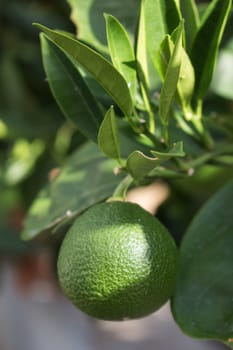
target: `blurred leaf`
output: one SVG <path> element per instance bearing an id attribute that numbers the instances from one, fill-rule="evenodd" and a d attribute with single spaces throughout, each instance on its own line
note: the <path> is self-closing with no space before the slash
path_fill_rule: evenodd
<path id="1" fill-rule="evenodd" d="M 200 27 L 195 37 L 192 48 L 191 53 L 191 60 L 193 64 L 195 71 L 196 80 L 195 91 L 196 100 L 202 100 L 204 97 L 210 84 L 212 77 L 219 46 L 230 10 L 231 10 L 232 0 L 213 0 L 209 5 L 204 14 L 202 18 Z"/>
<path id="2" fill-rule="evenodd" d="M 133 151 L 129 156 L 127 160 L 127 168 L 129 172 L 134 179 L 139 181 L 143 179 L 150 171 L 160 164 L 160 160 L 157 158 L 148 157 L 140 151 Z"/>
<path id="3" fill-rule="evenodd" d="M 228 165 L 233 165 L 233 155 L 224 155 L 220 156 L 216 156 L 214 159 L 214 161 L 218 164 L 226 165 L 230 166 Z"/>
<path id="4" fill-rule="evenodd" d="M 125 29 L 119 21 L 114 17 L 105 13 L 107 31 L 108 45 L 112 62 L 116 68 L 122 75 L 125 79 L 128 85 L 133 100 L 135 101 L 137 79 L 135 65 L 135 57 L 132 45 L 128 36 L 128 34 Z"/>
<path id="5" fill-rule="evenodd" d="M 159 113 L 161 121 L 164 125 L 168 125 L 169 114 L 170 108 L 176 91 L 179 78 L 180 74 L 180 70 L 182 59 L 182 52 L 183 54 L 182 45 L 183 22 L 181 22 L 179 26 L 177 38 L 174 47 L 173 51 L 169 60 L 167 68 L 164 82 L 162 88 L 160 98 L 159 109 Z"/>
<path id="6" fill-rule="evenodd" d="M 48 187 L 41 191 L 39 195 L 32 204 L 25 221 L 22 237 L 25 241 L 33 238 L 39 234 L 48 230 L 54 230 L 56 227 L 74 219 L 79 214 L 90 206 L 105 199 L 110 196 L 122 178 L 113 174 L 113 170 L 117 163 L 113 160 L 105 158 L 94 143 L 87 143 L 79 149 L 71 156 L 58 176 Z"/>
<path id="7" fill-rule="evenodd" d="M 0 211 L 0 257 L 14 257 L 17 255 L 24 254 L 32 250 L 32 244 L 27 242 L 22 242 L 19 235 L 19 227 L 23 217 L 24 213 L 20 196 L 20 190 L 16 187 L 4 187 L 3 189 L 1 185 Z"/>
<path id="8" fill-rule="evenodd" d="M 16 60 L 6 54 L 0 61 L 1 78 L 0 81 L 1 96 L 0 94 L 0 113 L 3 121 L 8 129 L 8 135 L 10 139 L 18 137 L 31 139 L 36 138 L 51 139 L 57 128 L 60 122 L 60 114 L 56 112 L 56 117 L 54 117 L 53 111 L 49 110 L 46 105 L 41 106 L 41 102 L 37 96 L 33 92 L 28 86 L 27 87 L 25 73 L 20 68 Z"/>
<path id="9" fill-rule="evenodd" d="M 203 207 L 195 217 L 188 229 L 181 245 L 180 252 L 179 271 L 176 292 L 172 303 L 173 313 L 176 320 L 183 331 L 191 336 L 203 338 L 209 338 L 226 340 L 233 337 L 233 321 L 232 306 L 233 284 L 233 256 L 232 252 L 233 242 L 233 237 L 232 233 L 233 221 L 232 211 L 233 203 L 233 181 L 231 181 L 214 195 Z"/>
<path id="10" fill-rule="evenodd" d="M 171 145 L 167 151 L 168 152 L 160 152 L 152 150 L 151 151 L 152 155 L 153 155 L 159 158 L 160 159 L 168 159 L 172 157 L 184 157 L 185 155 L 184 151 L 183 150 L 183 144 L 182 140 Z"/>
<path id="11" fill-rule="evenodd" d="M 225 345 L 229 347 L 227 348 L 233 349 L 233 340 L 231 339 L 230 338 L 229 342 L 225 342 Z"/>
<path id="12" fill-rule="evenodd" d="M 105 155 L 109 157 L 118 160 L 120 163 L 120 152 L 119 139 L 117 123 L 113 105 L 112 105 L 108 111 L 107 111 L 103 121 L 100 127 L 98 135 L 98 144 L 101 149 Z"/>
<path id="13" fill-rule="evenodd" d="M 220 52 L 215 71 L 211 85 L 211 90 L 218 95 L 228 99 L 233 99 L 233 69 L 232 71 L 233 63 L 233 50 L 225 49 Z"/>
<path id="14" fill-rule="evenodd" d="M 166 34 L 170 34 L 179 24 L 181 17 L 177 4 L 175 0 L 145 0 L 144 3 L 145 27 L 146 33 L 146 41 L 149 52 L 151 56 L 152 61 L 156 69 L 158 69 L 157 54 L 160 45 Z"/>
<path id="15" fill-rule="evenodd" d="M 134 32 L 136 26 L 138 9 L 140 1 L 138 0 L 128 0 L 126 6 L 125 0 L 110 0 L 103 2 L 95 0 L 68 0 L 72 10 L 71 18 L 77 29 L 79 39 L 83 40 L 93 45 L 100 50 L 107 51 L 107 47 L 106 32 L 105 23 L 103 13 L 109 13 L 116 17 L 132 35 Z"/>
<path id="16" fill-rule="evenodd" d="M 182 16 L 185 19 L 184 23 L 186 39 L 186 47 L 188 52 L 190 51 L 194 38 L 198 29 L 199 24 L 200 20 L 197 6 L 195 2 L 195 0 L 184 0 L 186 1 L 181 1 L 180 4 Z"/>
<path id="17" fill-rule="evenodd" d="M 17 139 L 6 162 L 5 167 L 5 171 L 4 175 L 6 184 L 11 185 L 15 185 L 29 176 L 32 171 L 33 170 L 37 160 L 42 154 L 45 148 L 45 145 L 43 141 L 39 139 L 35 139 L 34 141 L 30 142 L 25 139 Z"/>
<path id="18" fill-rule="evenodd" d="M 82 132 L 89 138 L 96 142 L 97 138 L 98 129 L 103 118 L 102 113 L 95 99 L 78 70 L 65 54 L 55 45 L 51 41 L 47 39 L 45 35 L 41 33 L 41 45 L 43 58 L 43 62 L 49 85 L 54 97 L 67 119 L 73 122 L 78 128 Z"/>
<path id="19" fill-rule="evenodd" d="M 132 112 L 133 108 L 133 104 L 128 86 L 125 80 L 119 72 L 113 67 L 111 63 L 98 53 L 82 43 L 76 40 L 70 38 L 65 35 L 58 32 L 45 27 L 41 25 L 37 24 L 40 29 L 45 32 L 48 37 L 69 55 L 76 61 L 84 67 L 98 82 L 106 91 L 113 99 L 125 115 L 130 116 Z"/>
<path id="20" fill-rule="evenodd" d="M 148 177 L 151 179 L 162 179 L 160 178 L 175 179 L 173 178 L 177 179 L 182 178 L 182 180 L 188 176 L 182 172 L 178 172 L 178 171 L 167 168 L 162 166 L 159 166 L 155 168 L 150 172 Z"/>

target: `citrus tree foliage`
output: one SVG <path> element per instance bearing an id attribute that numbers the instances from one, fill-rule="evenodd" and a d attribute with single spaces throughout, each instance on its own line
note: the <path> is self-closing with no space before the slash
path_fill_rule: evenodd
<path id="1" fill-rule="evenodd" d="M 123 1 L 110 1 L 100 6 L 96 1 L 90 0 L 85 2 L 70 0 L 73 22 L 78 29 L 76 34 L 50 28 L 42 24 L 34 24 L 39 28 L 43 63 L 49 86 L 56 101 L 67 120 L 88 139 L 82 149 L 77 149 L 61 170 L 59 176 L 39 194 L 32 205 L 25 222 L 23 238 L 28 240 L 44 232 L 54 232 L 90 206 L 107 198 L 123 198 L 128 188 L 146 184 L 161 178 L 172 183 L 173 179 L 185 184 L 192 183 L 192 176 L 200 168 L 214 164 L 219 167 L 233 167 L 233 126 L 232 117 L 220 112 L 213 114 L 208 105 L 210 86 L 224 31 L 231 19 L 230 14 L 232 6 L 232 0 L 214 0 L 200 10 L 195 1 L 155 0 L 129 1 L 126 9 Z M 233 186 L 231 181 L 208 201 L 194 219 L 185 233 L 180 249 L 179 269 L 177 287 L 172 302 L 173 315 L 182 330 L 194 337 L 219 339 L 229 344 L 233 336 L 233 318 L 232 309 L 233 281 L 232 275 L 233 257 L 231 249 L 233 245 L 232 237 L 233 219 L 231 212 L 233 205 Z M 210 89 L 232 97 L 229 90 L 224 90 L 222 85 L 216 86 L 216 74 Z"/>

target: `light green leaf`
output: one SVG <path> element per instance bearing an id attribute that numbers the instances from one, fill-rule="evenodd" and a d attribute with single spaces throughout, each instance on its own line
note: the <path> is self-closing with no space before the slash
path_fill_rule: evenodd
<path id="1" fill-rule="evenodd" d="M 218 95 L 223 97 L 229 99 L 233 100 L 233 69 L 232 71 L 233 63 L 233 49 L 225 48 L 224 49 L 220 51 L 219 57 L 217 62 L 216 67 L 211 85 L 211 90 Z"/>
<path id="2" fill-rule="evenodd" d="M 195 2 L 195 0 L 187 0 L 183 1 L 183 0 L 180 3 L 181 12 L 184 19 L 185 36 L 186 40 L 186 47 L 188 52 L 190 51 L 194 38 L 197 32 L 200 20 L 197 6 Z"/>
<path id="3" fill-rule="evenodd" d="M 107 33 L 108 45 L 112 62 L 118 71 L 122 74 L 126 81 L 128 85 L 133 100 L 135 101 L 137 80 L 136 71 L 135 58 L 134 51 L 127 32 L 120 22 L 114 17 L 105 13 Z"/>
<path id="4" fill-rule="evenodd" d="M 178 99 L 184 111 L 185 111 L 186 108 L 190 106 L 194 91 L 195 85 L 195 73 L 190 59 L 188 55 L 184 49 L 183 50 L 182 59 L 180 71 L 179 81 L 177 85 L 177 91 Z"/>
<path id="5" fill-rule="evenodd" d="M 68 0 L 72 11 L 71 14 L 71 18 L 73 22 L 77 29 L 78 38 L 93 45 L 100 50 L 107 52 L 107 48 L 106 31 L 104 18 L 103 13 L 105 12 L 111 14 L 120 20 L 120 21 L 131 35 L 134 33 L 136 27 L 138 10 L 140 1 L 138 0 L 128 0 L 126 6 L 125 0 L 110 0 L 106 1 L 86 0 Z"/>
<path id="6" fill-rule="evenodd" d="M 49 85 L 54 97 L 67 119 L 73 122 L 76 127 L 89 138 L 96 142 L 98 130 L 103 118 L 102 113 L 95 99 L 78 70 L 66 55 L 57 46 L 47 39 L 45 35 L 41 33 L 41 43 L 43 63 Z"/>
<path id="7" fill-rule="evenodd" d="M 229 182 L 206 203 L 195 217 L 188 229 L 184 237 L 180 250 L 179 269 L 176 292 L 172 302 L 173 313 L 176 321 L 184 332 L 194 337 L 219 339 L 226 340 L 233 337 L 233 318 L 232 307 L 233 303 L 232 299 L 233 291 L 233 256 L 232 252 L 233 242 L 233 217 L 232 213 L 233 203 L 233 181 Z"/>
<path id="8" fill-rule="evenodd" d="M 120 154 L 119 139 L 117 123 L 113 105 L 106 113 L 103 121 L 100 127 L 98 135 L 98 144 L 101 149 L 105 155 L 111 158 L 116 159 L 120 162 Z"/>
<path id="9" fill-rule="evenodd" d="M 180 70 L 179 79 L 177 85 L 176 97 L 182 107 L 184 113 L 189 108 L 194 91 L 195 83 L 195 72 L 189 57 L 183 47 L 182 49 L 182 58 Z M 161 77 L 164 82 L 169 61 L 174 50 L 174 43 L 171 37 L 167 35 L 161 44 L 159 53 L 158 54 L 158 65 Z"/>
<path id="10" fill-rule="evenodd" d="M 157 158 L 148 157 L 140 151 L 133 151 L 129 156 L 127 160 L 127 168 L 129 172 L 134 179 L 139 181 L 143 179 L 146 175 L 148 175 L 150 171 L 160 164 L 160 160 Z"/>
<path id="11" fill-rule="evenodd" d="M 202 18 L 201 24 L 199 29 L 194 40 L 191 52 L 191 60 L 193 64 L 195 71 L 196 80 L 195 91 L 195 96 L 197 101 L 203 99 L 206 93 L 211 81 L 215 64 L 216 58 L 223 33 L 232 4 L 232 0 L 213 0 L 207 8 L 205 13 Z"/>
<path id="12" fill-rule="evenodd" d="M 160 98 L 159 109 L 159 113 L 161 121 L 164 125 L 168 125 L 169 113 L 171 106 L 177 87 L 178 81 L 179 81 L 181 62 L 182 64 L 182 53 L 183 55 L 182 44 L 183 22 L 180 22 L 177 38 L 174 47 L 173 51 L 169 60 L 166 72 L 164 83 L 162 87 Z"/>
<path id="13" fill-rule="evenodd" d="M 148 63 L 147 50 L 146 39 L 147 41 L 146 34 L 145 11 L 145 1 L 141 1 L 140 13 L 139 20 L 137 38 L 136 57 L 139 64 L 142 72 L 143 72 L 145 78 L 145 82 L 148 87 L 149 84 L 149 78 Z"/>
<path id="14" fill-rule="evenodd" d="M 104 157 L 96 144 L 92 143 L 87 143 L 79 149 L 71 156 L 58 176 L 52 183 L 39 193 L 28 212 L 24 225 L 22 237 L 25 241 L 33 238 L 41 233 L 50 232 L 55 230 L 60 226 L 72 220 L 84 210 L 90 206 L 111 196 L 116 187 L 123 177 L 114 175 L 113 168 L 117 165 L 116 161 Z"/>
<path id="15" fill-rule="evenodd" d="M 151 56 L 152 61 L 156 69 L 158 69 L 157 57 L 157 53 L 159 49 L 160 44 L 164 38 L 166 34 L 171 34 L 172 32 L 179 24 L 181 17 L 177 4 L 175 0 L 144 0 L 145 27 L 146 33 L 146 44 L 148 49 Z"/>
<path id="16" fill-rule="evenodd" d="M 133 108 L 133 104 L 129 89 L 127 84 L 125 80 L 122 76 L 113 66 L 113 65 L 102 56 L 95 51 L 79 41 L 71 38 L 59 32 L 50 29 L 46 27 L 39 24 L 35 24 L 43 31 L 44 31 L 49 38 L 50 39 L 87 70 L 106 91 L 113 99 L 125 115 L 130 116 L 132 112 Z"/>
<path id="17" fill-rule="evenodd" d="M 163 159 L 169 159 L 173 157 L 184 157 L 185 155 L 185 153 L 183 149 L 183 142 L 181 141 L 173 143 L 168 149 L 167 152 L 162 152 L 151 150 L 151 154 L 156 157 L 157 157 L 162 160 Z"/>
<path id="18" fill-rule="evenodd" d="M 148 128 L 152 134 L 155 132 L 155 123 L 154 114 L 150 99 L 150 90 L 152 90 L 155 85 L 157 77 L 157 73 L 154 68 L 151 61 L 148 51 L 146 43 L 146 28 L 145 7 L 144 9 L 145 2 L 141 1 L 140 13 L 139 18 L 137 37 L 136 46 L 136 53 L 137 69 L 139 85 L 141 92 L 142 99 L 144 104 L 144 108 L 148 114 Z"/>

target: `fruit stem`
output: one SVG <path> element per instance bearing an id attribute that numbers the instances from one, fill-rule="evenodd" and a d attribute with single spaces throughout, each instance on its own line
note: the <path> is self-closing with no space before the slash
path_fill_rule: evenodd
<path id="1" fill-rule="evenodd" d="M 129 175 L 127 175 L 118 185 L 113 193 L 113 195 L 107 199 L 107 202 L 118 201 L 125 201 L 126 197 L 126 194 L 129 187 L 133 182 L 135 180 Z"/>

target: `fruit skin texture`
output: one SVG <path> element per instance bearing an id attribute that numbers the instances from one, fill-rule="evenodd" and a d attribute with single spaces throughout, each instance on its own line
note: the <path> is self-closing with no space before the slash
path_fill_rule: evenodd
<path id="1" fill-rule="evenodd" d="M 118 201 L 107 203 L 97 204 L 89 209 L 75 221 L 62 243 L 58 258 L 58 276 L 60 284 L 68 298 L 82 311 L 94 317 L 105 320 L 118 320 L 138 318 L 145 316 L 155 311 L 163 305 L 173 293 L 176 275 L 177 256 L 175 243 L 163 225 L 154 217 L 136 204 Z"/>

